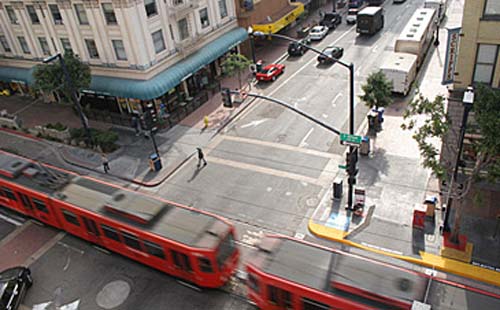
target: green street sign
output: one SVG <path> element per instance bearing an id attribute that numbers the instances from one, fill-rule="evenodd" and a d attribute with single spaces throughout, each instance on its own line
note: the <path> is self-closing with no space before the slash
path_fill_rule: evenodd
<path id="1" fill-rule="evenodd" d="M 338 165 L 338 168 L 343 169 L 347 169 L 347 166 L 345 165 Z"/>
<path id="2" fill-rule="evenodd" d="M 345 133 L 341 133 L 340 136 L 340 143 L 343 144 L 358 146 L 360 145 L 362 140 L 362 136 L 352 135 Z"/>

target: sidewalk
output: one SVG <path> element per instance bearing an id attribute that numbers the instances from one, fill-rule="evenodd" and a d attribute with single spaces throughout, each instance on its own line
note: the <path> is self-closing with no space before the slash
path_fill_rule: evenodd
<path id="1" fill-rule="evenodd" d="M 440 256 L 442 240 L 439 230 L 443 215 L 438 202 L 434 218 L 426 217 L 424 229 L 413 228 L 413 211 L 417 205 L 422 206 L 427 196 L 434 196 L 440 199 L 438 181 L 432 177 L 429 170 L 422 168 L 418 147 L 412 136 L 412 132 L 402 130 L 400 127 L 403 122 L 403 114 L 411 94 L 406 98 L 395 98 L 395 102 L 385 110 L 383 128 L 376 138 L 371 140 L 371 152 L 369 156 L 359 158 L 359 172 L 355 188 L 364 188 L 366 192 L 366 204 L 362 216 L 356 216 L 344 209 L 347 204 L 347 180 L 345 171 L 341 170 L 338 175 L 344 180 L 344 194 L 341 200 L 334 200 L 332 187 L 328 190 L 309 222 L 309 229 L 314 235 L 366 250 L 393 257 L 491 284 L 500 286 L 500 262 L 494 258 L 499 254 L 500 244 L 497 240 L 473 240 L 484 249 L 489 248 L 491 253 L 475 251 L 477 261 L 485 261 L 489 257 L 491 266 L 498 267 L 497 271 L 446 258 Z M 427 56 L 428 60 L 421 68 L 418 79 L 421 93 L 431 100 L 438 94 L 447 96 L 448 92 L 446 87 L 441 85 L 441 79 L 447 45 L 443 43 L 436 48 L 432 45 Z M 366 135 L 366 121 L 365 128 L 361 128 L 357 134 Z M 442 28 L 441 37 L 446 39 L 447 32 Z M 465 234 L 470 235 L 471 228 Z"/>

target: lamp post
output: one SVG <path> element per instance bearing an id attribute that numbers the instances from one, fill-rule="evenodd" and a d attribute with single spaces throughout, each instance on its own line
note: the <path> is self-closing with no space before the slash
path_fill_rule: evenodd
<path id="1" fill-rule="evenodd" d="M 350 112 L 349 123 L 349 134 L 354 135 L 354 63 L 346 63 L 338 59 L 330 57 L 319 50 L 310 46 L 306 45 L 299 41 L 284 35 L 276 34 L 271 33 L 267 34 L 258 31 L 254 32 L 249 27 L 249 32 L 254 36 L 260 37 L 269 36 L 278 38 L 293 42 L 302 45 L 318 54 L 330 59 L 335 62 L 348 69 L 350 74 L 350 93 L 349 108 Z M 356 176 L 357 170 L 355 166 L 353 170 L 349 169 L 348 172 L 349 176 L 348 183 L 348 199 L 347 208 L 352 211 L 353 207 L 353 187 L 356 182 Z M 351 155 L 357 151 L 356 147 L 351 145 L 349 148 L 349 154 Z M 355 161 L 353 164 L 356 165 Z"/>
<path id="2" fill-rule="evenodd" d="M 252 60 L 255 65 L 256 63 L 255 46 L 254 40 L 253 29 L 250 27 L 248 27 L 248 31 L 247 29 L 250 39 L 250 44 Z"/>
<path id="3" fill-rule="evenodd" d="M 472 107 L 474 100 L 474 92 L 473 87 L 469 86 L 464 93 L 462 101 L 464 108 L 463 116 L 458 141 L 458 149 L 457 153 L 453 172 L 451 180 L 448 191 L 447 204 L 445 215 L 443 223 L 443 231 L 450 232 L 449 221 L 450 213 L 452 202 L 453 201 L 451 197 L 450 192 L 454 190 L 456 180 L 457 182 L 458 169 L 460 165 L 460 161 L 463 145 L 466 127 L 467 122 L 469 113 Z"/>
<path id="4" fill-rule="evenodd" d="M 436 21 L 435 20 L 436 26 L 436 38 L 434 42 L 434 45 L 437 46 L 440 44 L 439 37 L 439 27 L 441 20 L 442 5 L 440 2 L 438 10 L 438 15 Z"/>
<path id="5" fill-rule="evenodd" d="M 57 59 L 59 60 L 66 81 L 70 87 L 71 97 L 75 105 L 87 137 L 87 142 L 90 146 L 92 143 L 92 139 L 87 119 L 84 114 L 76 94 L 74 84 L 67 68 L 63 57 L 60 52 L 57 54 L 43 59 L 43 63 L 47 64 Z"/>

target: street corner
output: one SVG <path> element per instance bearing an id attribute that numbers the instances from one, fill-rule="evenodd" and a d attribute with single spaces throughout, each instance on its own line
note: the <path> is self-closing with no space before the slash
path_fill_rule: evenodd
<path id="1" fill-rule="evenodd" d="M 308 224 L 308 228 L 310 232 L 320 238 L 326 239 L 338 242 L 345 243 L 345 237 L 346 237 L 348 233 L 342 230 L 331 227 L 329 227 L 319 223 L 317 223 L 312 219 L 310 219 Z"/>

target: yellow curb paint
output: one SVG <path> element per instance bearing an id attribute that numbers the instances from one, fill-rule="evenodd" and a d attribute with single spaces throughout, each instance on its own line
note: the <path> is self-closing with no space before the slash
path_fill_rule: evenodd
<path id="1" fill-rule="evenodd" d="M 310 219 L 308 225 L 309 231 L 318 237 L 327 239 L 365 250 L 379 254 L 403 260 L 412 263 L 436 269 L 479 281 L 482 282 L 495 285 L 500 287 L 500 272 L 498 272 L 458 261 L 431 254 L 421 251 L 420 253 L 421 259 L 392 253 L 362 245 L 345 239 L 348 233 L 319 224 L 314 223 L 314 220 Z"/>

